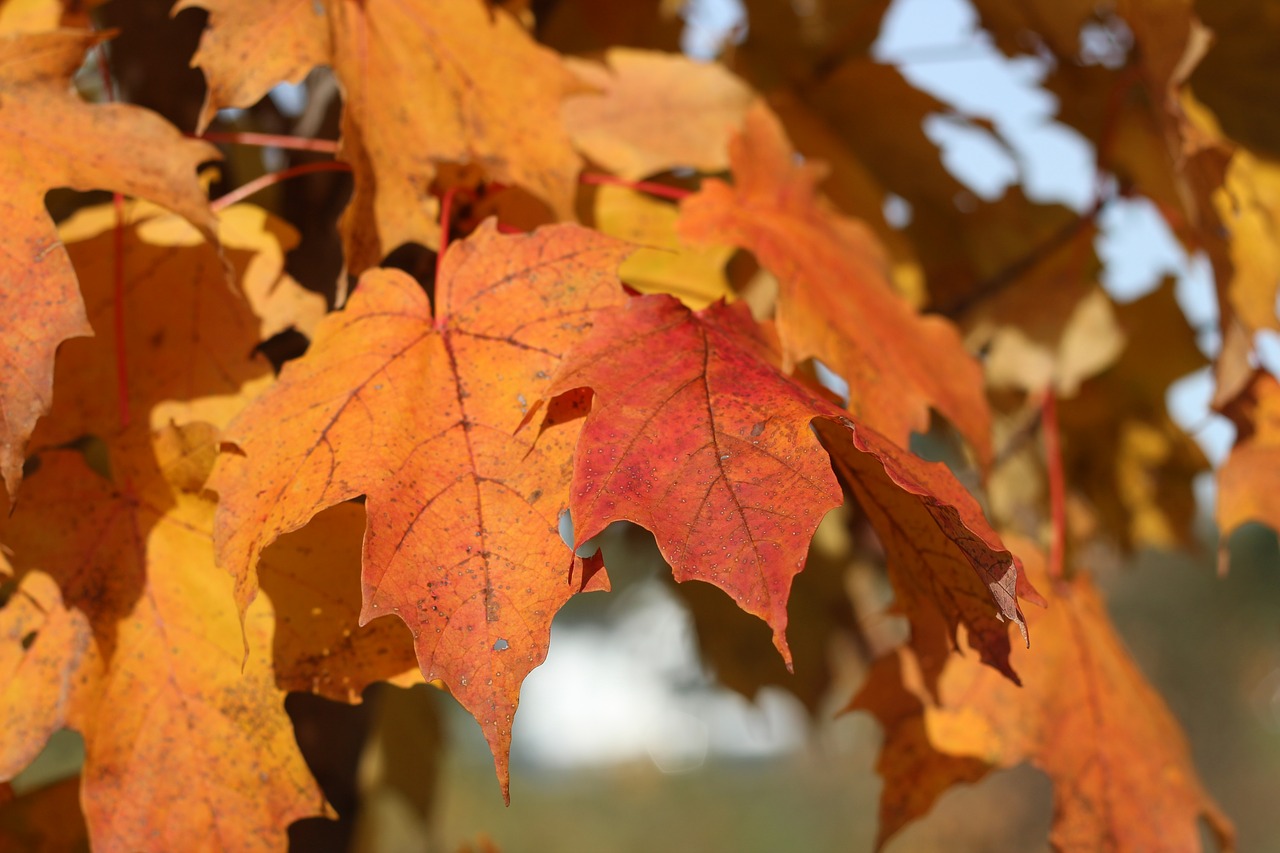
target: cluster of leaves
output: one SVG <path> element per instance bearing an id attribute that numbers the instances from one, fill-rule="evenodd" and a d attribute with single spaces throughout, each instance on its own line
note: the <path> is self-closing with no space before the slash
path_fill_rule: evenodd
<path id="1" fill-rule="evenodd" d="M 82 4 L 9 0 L 0 7 L 0 131 L 8 236 L 0 287 L 0 467 L 6 485 L 0 618 L 0 779 L 13 779 L 59 728 L 80 731 L 87 747 L 79 797 L 92 841 L 105 849 L 281 848 L 289 822 L 326 811 L 282 704 L 288 690 L 354 702 L 371 682 L 428 680 L 448 690 L 481 724 L 506 796 L 511 728 L 522 681 L 546 656 L 552 618 L 573 594 L 610 587 L 605 565 L 586 543 L 617 520 L 651 530 L 677 581 L 704 580 L 766 623 L 787 670 L 794 667 L 787 625 L 807 636 L 794 679 L 735 664 L 722 636 L 708 631 L 704 648 L 726 682 L 748 693 L 775 678 L 812 704 L 827 667 L 814 634 L 860 630 L 837 579 L 821 601 L 790 596 L 820 520 L 845 504 L 848 553 L 881 560 L 909 634 L 880 653 L 851 704 L 883 722 L 881 841 L 926 812 L 947 786 L 1029 760 L 1055 781 L 1054 847 L 1064 850 L 1197 849 L 1201 816 L 1226 848 L 1233 829 L 1198 783 L 1181 732 L 1119 643 L 1079 556 L 1099 541 L 1121 549 L 1185 543 L 1194 507 L 1189 482 L 1207 463 L 1163 407 L 1168 384 L 1204 362 L 1167 285 L 1136 303 L 1116 306 L 1098 285 L 1094 220 L 1116 193 L 1151 198 L 1182 242 L 1209 255 L 1218 285 L 1222 340 L 1214 405 L 1237 423 L 1237 446 L 1219 473 L 1218 522 L 1226 534 L 1250 519 L 1280 527 L 1280 386 L 1251 356 L 1257 333 L 1278 329 L 1280 133 L 1251 106 L 1277 79 L 1239 80 L 1228 56 L 1265 52 L 1275 29 L 1258 4 L 1122 0 L 1103 12 L 1091 2 L 974 3 L 1001 49 L 1045 57 L 1062 119 L 1096 145 L 1099 199 L 1086 214 L 1032 201 L 1015 188 L 991 203 L 972 198 L 945 170 L 921 125 L 946 108 L 867 55 L 887 0 L 810 4 L 747 0 L 750 32 L 712 65 L 676 53 L 680 22 L 663 3 L 284 0 L 182 0 L 209 13 L 194 64 L 208 83 L 192 132 L 203 134 L 224 108 L 252 108 L 275 86 L 327 65 L 342 97 L 337 163 L 354 181 L 338 230 L 352 293 L 332 307 L 285 271 L 299 234 L 282 219 L 231 194 L 210 204 L 197 172 L 218 150 L 138 106 L 86 102 L 68 83 L 88 54 L 107 60 L 107 34 L 87 29 Z M 950 427 L 988 512 L 947 467 L 910 452 L 911 434 L 929 431 L 932 410 Z M 54 187 L 111 190 L 116 202 L 84 207 L 54 227 L 43 198 Z M 290 328 L 310 344 L 276 374 L 257 345 Z M 1129 40 L 1118 62 L 1090 62 L 1079 47 L 1088 27 Z M 386 260 L 408 243 L 439 259 L 417 279 Z M 894 228 L 882 214 L 890 193 L 911 205 L 911 222 Z M 848 386 L 839 400 L 815 379 L 817 364 Z"/>

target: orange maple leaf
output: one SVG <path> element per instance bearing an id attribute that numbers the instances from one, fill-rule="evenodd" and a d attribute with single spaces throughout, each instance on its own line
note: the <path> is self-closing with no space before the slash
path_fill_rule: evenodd
<path id="1" fill-rule="evenodd" d="M 104 334 L 67 342 L 58 350 L 54 407 L 35 432 L 37 464 L 0 532 L 30 612 L 6 609 L 0 659 L 2 715 L 13 723 L 0 740 L 0 777 L 11 778 L 57 728 L 70 727 L 84 735 L 87 757 L 82 782 L 86 816 L 95 844 L 133 850 L 173 850 L 198 836 L 221 848 L 272 849 L 282 845 L 287 822 L 314 814 L 323 799 L 297 747 L 270 656 L 275 617 L 265 598 L 240 620 L 229 578 L 215 566 L 212 545 L 213 501 L 200 490 L 216 455 L 216 427 L 203 422 L 174 427 L 171 418 L 224 417 L 272 377 L 269 363 L 252 352 L 263 331 L 312 314 L 322 301 L 279 274 L 282 252 L 270 219 L 248 205 L 222 212 L 229 266 L 241 273 L 242 293 L 227 287 L 221 254 L 190 223 L 139 201 L 119 235 L 126 278 L 120 305 L 114 300 L 114 211 L 109 204 L 82 209 L 59 230 L 82 284 L 90 318 Z M 131 423 L 120 423 L 114 355 L 129 353 Z M 111 316 L 118 309 L 129 319 L 119 346 Z M 250 312 L 253 305 L 275 318 L 263 321 Z M 208 768 L 193 785 L 189 767 Z M 30 650 L 21 641 L 36 630 Z"/>
<path id="2" fill-rule="evenodd" d="M 1251 521 L 1263 523 L 1275 530 L 1280 530 L 1280 381 L 1260 368 L 1255 373 L 1243 392 L 1224 411 L 1235 424 L 1237 431 L 1236 444 L 1218 472 L 1218 500 L 1215 519 L 1222 536 L 1220 564 L 1224 570 L 1227 565 L 1227 545 L 1230 535 L 1241 525 Z"/>
<path id="3" fill-rule="evenodd" d="M 283 536 L 264 551 L 258 566 L 260 585 L 275 607 L 277 625 L 273 639 L 276 682 L 282 689 L 312 693 L 352 704 L 361 701 L 363 688 L 382 680 L 405 687 L 422 681 L 410 636 L 396 620 L 382 619 L 360 626 L 361 597 L 359 573 L 365 518 L 364 508 L 352 502 L 344 502 L 319 513 L 305 528 Z"/>
<path id="4" fill-rule="evenodd" d="M 411 240 L 435 247 L 440 239 L 431 184 L 440 162 L 481 164 L 491 179 L 524 187 L 547 203 L 559 219 L 571 219 L 580 160 L 559 120 L 561 101 L 566 95 L 587 89 L 555 53 L 537 44 L 508 13 L 479 0 L 412 0 L 408 2 L 330 0 L 180 0 L 174 11 L 194 6 L 210 10 L 210 22 L 192 63 L 203 69 L 210 87 L 198 126 L 204 129 L 220 107 L 250 107 L 282 79 L 297 82 L 315 65 L 331 65 L 343 89 L 342 155 L 355 171 L 355 193 L 344 220 L 348 267 L 359 272 L 377 263 L 394 248 Z"/>
<path id="5" fill-rule="evenodd" d="M 73 30 L 0 37 L 0 102 L 4 106 L 0 127 L 0 170 L 4 174 L 0 205 L 8 247 L 0 263 L 0 368 L 7 380 L 0 401 L 0 472 L 11 497 L 21 481 L 25 446 L 38 418 L 49 410 L 52 394 L 54 352 L 62 341 L 92 334 L 70 262 L 44 206 L 44 195 L 50 188 L 107 189 L 151 199 L 184 216 L 211 239 L 216 225 L 196 176 L 196 166 L 219 156 L 208 143 L 183 139 L 177 130 L 153 113 L 131 105 L 88 105 L 71 90 L 71 78 L 88 51 L 111 35 Z"/>
<path id="6" fill-rule="evenodd" d="M 777 318 L 786 369 L 814 357 L 849 382 L 849 410 L 863 422 L 905 447 L 911 433 L 927 431 L 931 405 L 948 418 L 973 447 L 982 462 L 991 460 L 990 414 L 983 392 L 981 367 L 965 350 L 956 328 L 942 317 L 918 315 L 889 283 L 883 251 L 871 231 L 860 222 L 840 215 L 815 189 L 826 170 L 817 163 L 798 163 L 779 121 L 761 101 L 749 110 L 745 128 L 731 143 L 730 156 L 737 185 L 709 179 L 698 193 L 681 202 L 680 234 L 693 243 L 728 242 L 751 251 L 780 282 Z"/>
<path id="7" fill-rule="evenodd" d="M 214 455 L 212 426 L 163 429 L 154 439 L 145 428 L 114 442 L 108 463 L 120 487 L 89 468 L 79 453 L 69 450 L 46 450 L 0 534 L 22 579 L 21 589 L 43 618 L 25 627 L 36 636 L 2 695 L 7 724 L 0 739 L 0 777 L 11 778 L 56 729 L 68 726 L 84 735 L 86 753 L 81 796 L 92 839 L 106 849 L 159 850 L 187 849 L 198 838 L 207 849 L 272 850 L 282 847 L 289 822 L 314 815 L 323 798 L 300 753 L 284 705 L 284 691 L 274 684 L 270 654 L 274 617 L 268 600 L 256 603 L 242 624 L 251 651 L 247 660 L 229 578 L 214 565 L 211 545 L 213 501 L 198 494 L 203 472 L 193 472 L 192 459 L 203 456 L 205 473 Z M 44 685 L 65 685 L 55 696 Z"/>
<path id="8" fill-rule="evenodd" d="M 576 146 L 594 162 L 624 178 L 634 180 L 679 167 L 714 173 L 728 168 L 728 145 L 731 134 L 740 126 L 753 97 L 750 88 L 721 64 L 696 61 L 681 54 L 614 48 L 605 54 L 606 65 L 570 58 L 570 67 L 587 83 L 601 91 L 566 98 L 562 110 L 565 126 Z"/>
<path id="9" fill-rule="evenodd" d="M 398 270 L 367 272 L 345 310 L 322 320 L 308 354 L 285 366 L 277 386 L 246 409 L 224 436 L 238 451 L 223 455 L 209 485 L 222 496 L 215 535 L 221 563 L 234 574 L 242 606 L 254 597 L 257 555 L 278 535 L 299 528 L 320 510 L 361 494 L 367 495 L 361 623 L 394 612 L 411 628 L 424 676 L 441 680 L 479 721 L 492 748 L 504 793 L 508 785 L 507 757 L 520 683 L 545 658 L 551 619 L 574 592 L 605 586 L 605 576 L 576 558 L 558 535 L 559 516 L 567 502 L 576 423 L 548 432 L 534 449 L 531 438 L 513 435 L 529 406 L 539 401 L 563 352 L 589 328 L 594 311 L 623 299 L 614 271 L 628 250 L 622 243 L 573 225 L 544 228 L 529 236 L 501 237 L 490 220 L 467 240 L 450 246 L 438 274 L 434 317 L 422 287 Z"/>

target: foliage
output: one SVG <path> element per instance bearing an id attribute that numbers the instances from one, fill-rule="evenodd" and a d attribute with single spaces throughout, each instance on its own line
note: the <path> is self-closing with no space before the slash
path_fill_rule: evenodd
<path id="1" fill-rule="evenodd" d="M 977 200 L 945 170 L 922 122 L 948 109 L 869 54 L 887 0 L 808 4 L 747 0 L 748 31 L 710 64 L 680 55 L 672 4 L 445 0 L 181 0 L 176 23 L 204 32 L 192 58 L 208 85 L 151 91 L 166 31 L 95 32 L 82 4 L 9 0 L 0 5 L 0 129 L 7 236 L 0 287 L 0 459 L 7 510 L 0 522 L 0 779 L 13 780 L 60 728 L 79 731 L 87 749 L 78 791 L 88 838 L 101 850 L 282 849 L 292 821 L 331 813 L 283 706 L 289 690 L 355 703 L 370 684 L 430 682 L 462 703 L 483 729 L 506 798 L 511 730 L 523 679 L 546 658 L 553 617 L 572 596 L 611 585 L 594 537 L 621 520 L 650 530 L 675 579 L 718 586 L 745 614 L 728 623 L 690 596 L 709 663 L 744 694 L 780 682 L 813 708 L 832 680 L 826 640 L 849 634 L 868 652 L 866 682 L 847 706 L 871 712 L 885 728 L 880 842 L 925 813 L 947 787 L 1028 760 L 1055 782 L 1055 850 L 1198 850 L 1202 818 L 1223 849 L 1233 846 L 1232 825 L 1201 786 L 1175 720 L 1125 652 L 1088 573 L 1098 554 L 1187 545 L 1194 511 L 1190 480 L 1209 464 L 1164 409 L 1169 384 L 1206 362 L 1168 284 L 1127 306 L 1106 295 L 1093 245 L 1098 217 L 1117 197 L 1150 198 L 1179 240 L 1212 262 L 1221 316 L 1214 407 L 1235 422 L 1238 444 L 1217 475 L 1223 537 L 1250 520 L 1280 528 L 1277 380 L 1257 364 L 1257 336 L 1278 330 L 1280 132 L 1253 106 L 1280 85 L 1270 64 L 1245 72 L 1223 57 L 1260 52 L 1279 20 L 1275 2 L 975 2 L 981 21 L 1002 51 L 1042 57 L 1061 118 L 1095 146 L 1098 191 L 1085 212 L 1033 201 L 1016 186 L 992 201 Z M 66 821 L 39 832 L 35 815 L 66 814 L 74 797 L 66 784 L 12 803 L 0 843 L 72 845 Z M 853 617 L 871 604 L 841 573 L 868 560 L 882 569 L 905 627 L 896 639 Z M 308 79 L 307 125 L 338 140 L 286 138 L 268 91 Z M 809 545 L 824 517 L 844 533 L 818 598 L 790 595 L 796 574 L 821 562 Z M 732 640 L 750 614 L 765 622 L 790 677 Z M 116 192 L 113 203 L 73 203 L 56 224 L 40 203 L 61 187 Z M 299 152 L 291 168 L 253 182 L 253 143 Z M 226 143 L 224 173 L 241 187 L 208 202 L 214 141 Z M 916 456 L 912 435 L 932 432 L 950 465 Z M 99 100 L 69 91 L 77 66 L 85 68 Z M 1102 32 L 1117 53 L 1099 60 L 1083 36 Z M 886 221 L 888 198 L 910 206 L 908 223 Z"/>

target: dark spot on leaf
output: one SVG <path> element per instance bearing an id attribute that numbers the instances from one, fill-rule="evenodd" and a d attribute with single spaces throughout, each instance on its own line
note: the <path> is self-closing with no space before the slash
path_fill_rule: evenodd
<path id="1" fill-rule="evenodd" d="M 500 638 L 493 644 L 493 651 L 504 651 L 508 649 L 509 645 L 507 639 Z"/>

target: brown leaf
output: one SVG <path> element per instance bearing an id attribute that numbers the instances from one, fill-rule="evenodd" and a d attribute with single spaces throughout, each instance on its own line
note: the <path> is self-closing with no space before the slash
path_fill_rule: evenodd
<path id="1" fill-rule="evenodd" d="M 1017 598 L 1038 601 L 1038 596 L 1020 583 L 1019 563 L 985 519 L 977 502 L 942 463 L 925 462 L 882 436 L 847 419 L 815 422 L 815 427 L 832 456 L 838 474 L 863 509 L 885 548 L 890 579 L 896 592 L 896 609 L 908 617 L 918 638 L 924 626 L 941 616 L 951 646 L 958 648 L 957 628 L 964 624 L 969 646 L 978 652 L 980 659 L 1016 683 L 1018 679 L 1011 665 L 1007 622 L 1016 623 L 1026 641 L 1027 629 Z M 947 649 L 940 641 L 928 650 L 936 658 L 928 662 L 927 675 L 934 675 Z M 926 652 L 923 645 L 917 644 L 922 657 Z"/>
<path id="2" fill-rule="evenodd" d="M 129 105 L 86 105 L 70 88 L 71 77 L 89 50 L 110 36 L 86 31 L 61 31 L 0 37 L 0 102 L 4 105 L 0 128 L 0 156 L 5 178 L 0 217 L 6 223 L 8 245 L 0 271 L 0 369 L 8 379 L 0 406 L 0 472 L 11 497 L 20 483 L 25 446 L 38 418 L 48 410 L 52 393 L 54 351 L 65 340 L 92 334 L 71 266 L 44 207 L 43 196 L 49 188 L 107 189 L 152 199 L 186 218 L 212 239 L 215 223 L 194 171 L 200 163 L 217 158 L 216 150 L 206 143 L 182 139 L 178 131 L 154 114 Z"/>
<path id="3" fill-rule="evenodd" d="M 1020 689 L 967 659 L 951 657 L 934 692 L 923 685 L 915 656 L 906 649 L 877 663 L 872 679 L 850 707 L 872 711 L 886 727 L 887 745 L 909 740 L 919 747 L 910 753 L 883 753 L 879 769 L 885 780 L 881 840 L 930 808 L 935 796 L 954 781 L 972 781 L 981 775 L 974 764 L 1006 768 L 1027 760 L 1046 772 L 1054 783 L 1055 817 L 1049 842 L 1058 851 L 1201 850 L 1198 819 L 1204 817 L 1223 850 L 1233 849 L 1234 828 L 1199 784 L 1182 732 L 1157 693 L 1147 684 L 1113 629 L 1097 591 L 1085 574 L 1067 582 L 1048 579 L 1041 555 L 1029 542 L 1015 542 L 1032 582 L 1047 592 L 1049 607 L 1031 619 L 1037 642 L 1035 650 L 1014 652 L 1025 682 Z"/>
<path id="4" fill-rule="evenodd" d="M 25 853 L 36 850 L 46 853 L 78 853 L 89 850 L 89 839 L 79 804 L 80 778 L 73 777 L 25 794 L 5 803 L 0 796 L 0 853 Z"/>
<path id="5" fill-rule="evenodd" d="M 1275 46 L 1280 35 L 1274 3 L 1254 0 L 1217 0 L 1217 2 L 1195 4 L 1195 12 L 1212 31 L 1211 45 L 1189 80 L 1196 97 L 1214 112 L 1225 134 L 1260 155 L 1273 159 L 1280 157 L 1280 128 L 1272 111 L 1258 108 L 1258 104 L 1273 103 L 1280 91 L 1280 81 L 1275 62 Z"/>
<path id="6" fill-rule="evenodd" d="M 613 270 L 628 250 L 616 241 L 574 226 L 552 226 L 528 236 L 499 237 L 491 220 L 465 241 L 450 246 L 437 278 L 435 315 L 419 284 L 396 270 L 366 273 L 346 309 L 322 320 L 308 354 L 286 365 L 277 385 L 242 413 L 223 436 L 236 450 L 222 455 L 210 485 L 221 497 L 216 533 L 220 563 L 234 574 L 242 607 L 254 598 L 258 554 L 281 534 L 300 528 L 321 510 L 364 493 L 368 518 L 364 543 L 362 624 L 378 616 L 397 614 L 412 630 L 422 671 L 428 680 L 440 678 L 480 723 L 493 750 L 503 789 L 507 787 L 507 757 L 520 683 L 545 657 L 551 619 L 573 593 L 603 584 L 561 541 L 556 527 L 567 502 L 575 423 L 548 432 L 534 449 L 531 436 L 513 435 L 529 407 L 540 399 L 562 353 L 589 328 L 594 311 L 623 298 Z"/>
<path id="7" fill-rule="evenodd" d="M 1063 436 L 1063 460 L 1068 486 L 1086 496 L 1102 526 L 1127 550 L 1145 547 L 1172 548 L 1192 542 L 1196 507 L 1191 480 L 1209 467 L 1196 442 L 1170 418 L 1165 399 L 1171 383 L 1206 364 L 1176 299 L 1172 279 L 1155 292 L 1116 309 L 1117 319 L 1128 342 L 1119 360 L 1105 372 L 1086 381 L 1074 398 L 1062 400 L 1058 410 Z"/>

